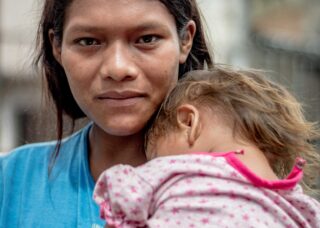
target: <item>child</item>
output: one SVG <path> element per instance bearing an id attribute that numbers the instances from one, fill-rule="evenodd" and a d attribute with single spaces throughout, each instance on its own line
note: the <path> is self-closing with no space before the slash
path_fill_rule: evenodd
<path id="1" fill-rule="evenodd" d="M 302 179 L 302 168 L 307 160 L 305 178 L 308 179 L 308 168 L 315 177 L 318 173 L 319 157 L 309 140 L 319 135 L 313 125 L 304 119 L 299 103 L 283 88 L 252 72 L 238 71 L 220 68 L 209 71 L 198 71 L 192 72 L 179 82 L 164 102 L 146 137 L 146 154 L 149 162 L 136 168 L 126 165 L 117 165 L 106 171 L 101 175 L 95 187 L 94 198 L 101 208 L 101 216 L 106 219 L 107 224 L 117 227 L 292 227 L 320 227 L 320 203 L 304 194 L 298 182 Z"/>

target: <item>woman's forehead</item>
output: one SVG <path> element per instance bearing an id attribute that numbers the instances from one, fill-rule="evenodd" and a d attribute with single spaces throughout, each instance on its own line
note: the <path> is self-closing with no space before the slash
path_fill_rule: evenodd
<path id="1" fill-rule="evenodd" d="M 70 24 L 86 24 L 93 26 L 113 25 L 122 26 L 132 25 L 137 26 L 142 29 L 156 25 L 171 23 L 175 23 L 174 19 L 164 4 L 157 0 L 74 0 L 68 8 L 66 12 L 65 23 L 66 27 Z"/>

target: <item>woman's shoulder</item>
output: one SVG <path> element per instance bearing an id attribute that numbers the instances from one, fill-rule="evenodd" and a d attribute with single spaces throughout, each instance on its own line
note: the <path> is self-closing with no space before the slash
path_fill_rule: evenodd
<path id="1" fill-rule="evenodd" d="M 0 156 L 0 160 L 2 164 L 6 163 L 10 163 L 12 160 L 15 164 L 18 160 L 24 160 L 31 155 L 31 156 L 36 158 L 37 157 L 41 156 L 42 157 L 43 155 L 48 156 L 50 152 L 50 151 L 54 150 L 56 143 L 55 141 L 51 141 L 49 142 L 33 143 L 20 146 L 7 153 L 3 154 L 5 155 Z"/>
<path id="2" fill-rule="evenodd" d="M 1 156 L 0 157 L 0 163 L 2 167 L 5 164 L 12 163 L 17 164 L 17 162 L 21 161 L 24 163 L 28 161 L 33 161 L 40 160 L 43 162 L 51 158 L 52 154 L 55 150 L 58 141 L 48 141 L 46 142 L 41 142 L 26 144 L 18 147 Z M 90 126 L 88 125 L 70 136 L 63 139 L 61 143 L 60 150 L 61 154 L 62 153 L 67 150 L 70 153 L 72 153 L 72 149 L 82 143 L 83 144 L 88 142 L 84 142 L 87 138 L 88 129 Z"/>
<path id="3" fill-rule="evenodd" d="M 1 182 L 5 185 L 10 185 L 7 183 L 14 183 L 15 186 L 19 186 L 23 184 L 23 177 L 31 176 L 39 178 L 43 174 L 47 174 L 48 161 L 50 160 L 50 156 L 54 150 L 55 144 L 53 141 L 51 142 L 35 143 L 24 145 L 14 149 L 6 154 L 0 157 L 0 184 Z"/>

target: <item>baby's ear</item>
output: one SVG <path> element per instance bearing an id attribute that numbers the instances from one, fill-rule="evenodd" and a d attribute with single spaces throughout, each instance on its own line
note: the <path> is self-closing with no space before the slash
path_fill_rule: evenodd
<path id="1" fill-rule="evenodd" d="M 182 131 L 185 135 L 186 134 L 189 146 L 192 147 L 195 142 L 198 138 L 200 134 L 202 126 L 201 127 L 200 115 L 199 110 L 194 106 L 190 104 L 184 104 L 180 106 L 179 106 L 177 110 L 177 120 L 179 127 Z"/>

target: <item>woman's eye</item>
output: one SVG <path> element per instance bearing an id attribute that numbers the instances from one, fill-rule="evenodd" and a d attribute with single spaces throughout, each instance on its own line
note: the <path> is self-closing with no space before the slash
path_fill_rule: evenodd
<path id="1" fill-rule="evenodd" d="M 155 35 L 147 35 L 140 37 L 137 42 L 137 43 L 142 44 L 154 43 L 155 42 L 159 40 L 159 37 Z"/>
<path id="2" fill-rule="evenodd" d="M 99 43 L 96 39 L 92 38 L 82 38 L 80 39 L 76 42 L 82 46 L 86 46 L 99 45 Z"/>

